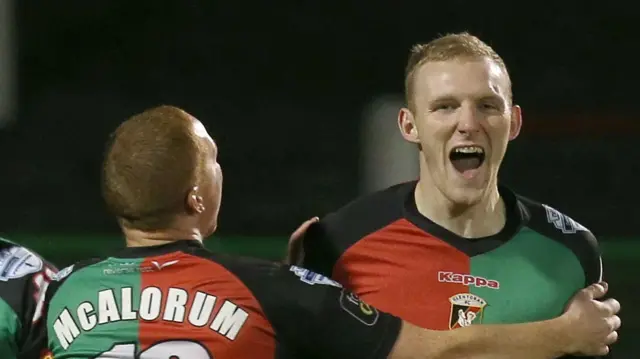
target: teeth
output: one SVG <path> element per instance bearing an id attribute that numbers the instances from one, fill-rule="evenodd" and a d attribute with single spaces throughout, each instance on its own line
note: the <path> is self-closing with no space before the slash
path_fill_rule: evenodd
<path id="1" fill-rule="evenodd" d="M 477 146 L 465 146 L 463 147 L 458 147 L 454 149 L 454 152 L 459 153 L 480 153 L 480 154 L 484 153 L 484 151 L 481 147 Z"/>

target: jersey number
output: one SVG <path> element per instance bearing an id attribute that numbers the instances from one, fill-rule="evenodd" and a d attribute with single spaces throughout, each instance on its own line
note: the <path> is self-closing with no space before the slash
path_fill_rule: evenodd
<path id="1" fill-rule="evenodd" d="M 115 345 L 109 350 L 104 352 L 94 359 L 180 359 L 213 359 L 207 349 L 198 343 L 190 341 L 168 341 L 157 343 L 136 355 L 136 344 L 119 344 Z"/>

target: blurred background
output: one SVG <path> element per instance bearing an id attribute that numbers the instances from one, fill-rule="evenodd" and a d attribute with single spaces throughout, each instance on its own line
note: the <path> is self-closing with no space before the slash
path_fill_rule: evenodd
<path id="1" fill-rule="evenodd" d="M 617 351 L 624 358 L 635 358 L 633 338 L 640 338 L 640 312 L 634 305 L 640 255 L 640 235 L 635 225 L 640 218 L 636 173 L 640 169 L 638 85 L 640 79 L 635 52 L 639 15 L 612 1 L 591 6 L 589 2 L 476 2 L 342 1 L 286 2 L 65 0 L 37 1 L 0 0 L 0 234 L 33 248 L 60 267 L 87 256 L 103 254 L 123 244 L 113 219 L 106 213 L 99 193 L 99 165 L 107 135 L 128 116 L 161 103 L 181 106 L 204 122 L 218 142 L 225 179 L 224 197 L 218 238 L 208 241 L 213 249 L 276 259 L 282 257 L 288 234 L 307 218 L 332 211 L 360 194 L 416 177 L 415 152 L 400 139 L 394 119 L 402 100 L 403 71 L 410 46 L 449 32 L 469 31 L 494 47 L 505 60 L 514 84 L 514 100 L 524 108 L 524 132 L 511 146 L 501 173 L 501 180 L 519 192 L 568 213 L 599 236 L 604 253 L 605 276 L 624 308 L 625 325 Z"/>

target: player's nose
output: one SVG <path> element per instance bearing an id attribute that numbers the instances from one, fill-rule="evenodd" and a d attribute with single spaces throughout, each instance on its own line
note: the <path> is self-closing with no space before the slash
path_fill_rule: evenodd
<path id="1" fill-rule="evenodd" d="M 461 107 L 458 118 L 457 125 L 457 130 L 462 133 L 466 133 L 475 132 L 480 129 L 481 114 L 475 106 L 466 105 Z"/>

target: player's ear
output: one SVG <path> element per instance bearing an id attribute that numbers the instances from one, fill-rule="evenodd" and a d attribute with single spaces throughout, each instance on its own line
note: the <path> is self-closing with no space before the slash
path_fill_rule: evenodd
<path id="1" fill-rule="evenodd" d="M 398 116 L 398 125 L 401 133 L 404 139 L 410 142 L 415 143 L 419 143 L 418 131 L 415 122 L 413 114 L 410 109 L 404 107 L 400 109 Z"/>
<path id="2" fill-rule="evenodd" d="M 511 110 L 510 126 L 509 139 L 510 141 L 515 139 L 519 134 L 522 127 L 522 110 L 520 106 L 514 105 Z"/>
<path id="3" fill-rule="evenodd" d="M 199 186 L 193 186 L 190 190 L 187 196 L 186 202 L 187 210 L 189 214 L 199 214 L 205 211 L 204 201 L 203 198 L 199 191 Z"/>

